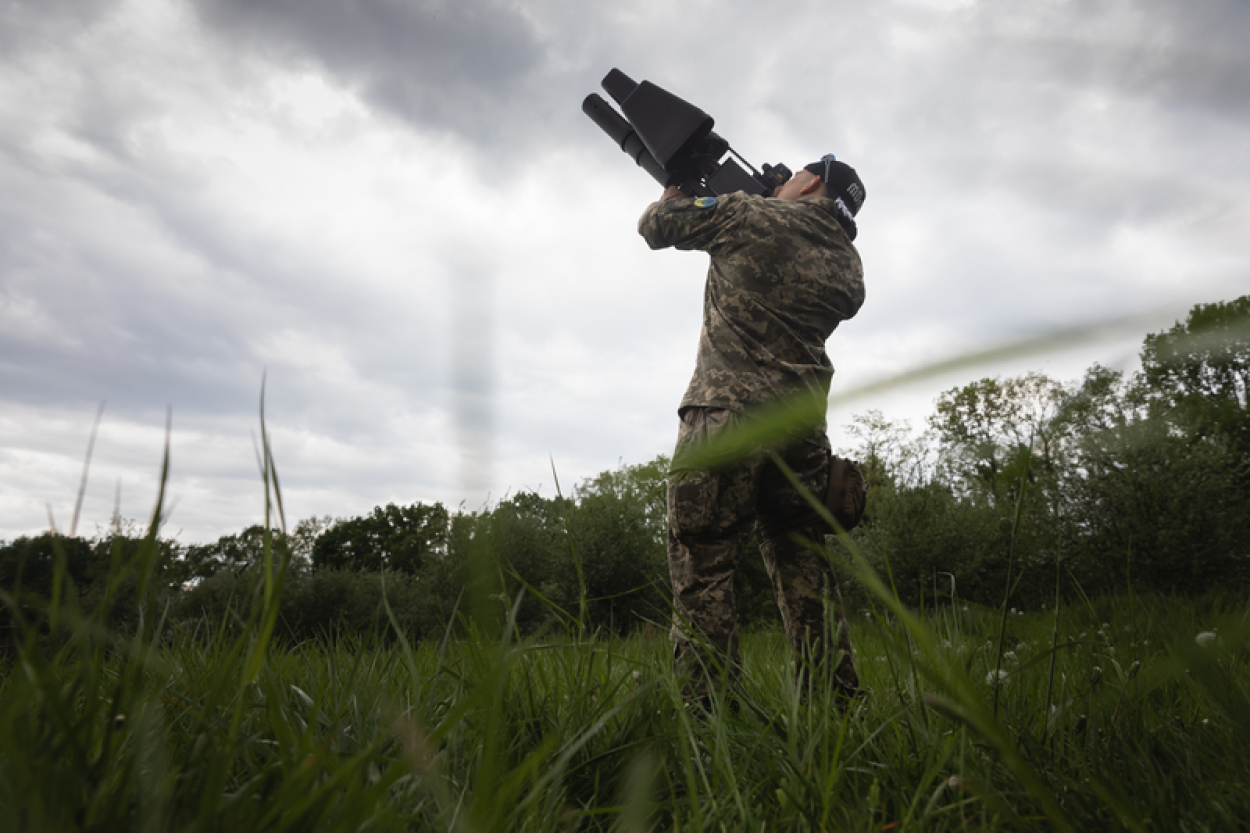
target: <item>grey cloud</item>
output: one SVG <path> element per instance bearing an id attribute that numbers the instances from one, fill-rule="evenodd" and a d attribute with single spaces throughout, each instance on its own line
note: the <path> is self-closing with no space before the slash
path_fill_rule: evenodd
<path id="1" fill-rule="evenodd" d="M 527 111 L 542 91 L 536 85 L 545 63 L 544 44 L 526 16 L 513 3 L 481 0 L 476 2 L 377 0 L 350 4 L 333 0 L 276 0 L 260 3 L 249 0 L 195 0 L 194 5 L 201 18 L 232 51 L 243 47 L 287 64 L 293 59 L 324 68 L 341 81 L 358 88 L 369 101 L 425 129 L 450 131 L 475 144 L 497 147 L 507 144 L 531 127 L 532 118 Z"/>
<path id="2" fill-rule="evenodd" d="M 800 164 L 814 153 L 851 147 L 872 193 L 861 238 L 871 286 L 865 312 L 845 327 L 835 362 L 843 379 L 873 363 L 862 351 L 876 333 L 932 332 L 923 349 L 937 352 L 1137 301 L 1133 281 L 1105 245 L 1116 223 L 1139 229 L 1155 224 L 1209 258 L 1211 245 L 1184 225 L 1201 222 L 1235 245 L 1245 165 L 1247 5 L 1234 2 L 1045 3 L 1025 8 L 981 1 L 948 13 L 923 4 L 796 2 L 680 6 L 651 4 L 610 7 L 571 0 L 436 2 L 194 0 L 191 7 L 212 39 L 188 44 L 198 58 L 145 86 L 133 73 L 167 59 L 85 48 L 74 36 L 108 18 L 113 2 L 0 4 L 0 70 L 41 49 L 76 78 L 75 100 L 57 110 L 58 127 L 99 153 L 89 165 L 39 157 L 16 119 L 0 128 L 0 297 L 34 298 L 58 324 L 0 331 L 0 385 L 15 408 L 80 408 L 88 425 L 97 399 L 109 398 L 109 419 L 162 422 L 165 403 L 173 403 L 175 424 L 232 436 L 252 428 L 262 368 L 268 365 L 270 419 L 307 442 L 281 459 L 305 489 L 335 489 L 321 511 L 355 512 L 417 483 L 435 498 L 449 494 L 456 424 L 494 438 L 494 457 L 472 481 L 499 475 L 504 487 L 548 481 L 551 451 L 565 479 L 670 449 L 674 408 L 693 360 L 703 259 L 672 260 L 602 244 L 608 235 L 632 236 L 631 222 L 550 230 L 621 198 L 633 176 L 650 198 L 650 183 L 579 113 L 578 104 L 611 65 L 663 85 L 705 108 L 750 161 Z M 233 222 L 201 194 L 213 172 L 134 141 L 168 101 L 144 99 L 153 89 L 176 97 L 204 71 L 211 85 L 255 90 L 270 70 L 310 70 L 359 93 L 375 112 L 427 134 L 446 134 L 450 153 L 495 154 L 497 171 L 522 175 L 540 150 L 554 180 L 596 165 L 586 181 L 556 181 L 551 202 L 527 197 L 520 217 L 508 183 L 485 189 L 483 217 L 512 211 L 510 232 L 488 241 L 464 216 L 421 219 L 483 258 L 457 259 L 454 246 L 421 255 L 448 297 L 394 300 L 317 261 L 316 240 L 306 260 Z M 272 348 L 271 337 L 290 332 L 296 345 L 332 344 L 338 373 Z M 184 257 L 182 272 L 140 257 L 142 246 L 158 244 Z M 689 298 L 647 281 L 667 261 L 674 280 L 690 280 Z M 921 251 L 881 266 L 909 226 Z M 456 315 L 487 293 L 495 296 L 495 319 Z M 108 226 L 104 202 L 140 218 L 132 229 Z M 238 517 L 224 510 L 203 529 L 227 532 Z M 1109 100 L 1109 114 L 1091 116 L 1082 108 L 1099 96 Z M 517 248 L 516 226 L 526 223 L 539 241 Z M 585 353 L 584 361 L 563 361 L 560 344 Z M 403 445 L 407 432 L 440 449 Z M 213 480 L 218 495 L 238 486 Z"/>
<path id="3" fill-rule="evenodd" d="M 97 23 L 119 4 L 120 0 L 58 0 L 51 2 L 44 0 L 10 0 L 0 6 L 0 53 L 11 56 L 30 51 L 39 51 L 58 48 L 69 38 L 84 28 Z"/>
<path id="4" fill-rule="evenodd" d="M 171 403 L 177 410 L 206 415 L 251 411 L 262 372 L 299 378 L 299 388 L 287 396 L 319 414 L 314 421 L 334 432 L 358 418 L 353 405 L 328 395 L 314 368 L 290 367 L 272 356 L 267 342 L 287 331 L 304 333 L 338 350 L 360 384 L 392 383 L 415 389 L 436 389 L 441 382 L 440 345 L 419 325 L 434 313 L 392 308 L 359 287 L 319 276 L 308 264 L 286 263 L 242 239 L 177 189 L 160 188 L 136 169 L 111 210 L 129 222 L 110 217 L 110 206 L 85 197 L 77 179 L 45 177 L 35 181 L 10 176 L 0 241 L 0 307 L 16 318 L 0 334 L 0 383 L 9 401 L 41 406 L 109 400 L 113 414 L 151 418 Z M 76 203 L 96 206 L 69 211 L 55 209 Z"/>

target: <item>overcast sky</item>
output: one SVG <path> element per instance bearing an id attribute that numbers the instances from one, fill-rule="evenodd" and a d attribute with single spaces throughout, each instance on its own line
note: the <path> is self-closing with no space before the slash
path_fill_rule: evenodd
<path id="1" fill-rule="evenodd" d="M 638 214 L 660 191 L 579 110 L 610 67 L 664 86 L 715 116 L 718 130 L 753 164 L 783 162 L 796 169 L 829 151 L 858 168 L 868 190 L 857 242 L 866 267 L 867 303 L 829 342 L 837 395 L 938 360 L 1075 326 L 1132 319 L 1105 337 L 835 403 L 830 419 L 835 448 L 851 415 L 874 407 L 919 426 L 940 391 L 988 375 L 1038 370 L 1073 381 L 1094 361 L 1130 369 L 1145 331 L 1162 329 L 1195 305 L 1250 293 L 1250 4 L 1237 0 L 986 3 L 937 0 L 656 2 L 359 0 L 9 0 L 0 3 L 0 540 L 69 525 L 96 408 L 105 403 L 78 533 L 93 534 L 113 513 L 143 520 L 154 500 L 167 412 L 172 410 L 170 536 L 205 542 L 261 520 L 263 505 L 254 449 L 261 392 L 290 522 L 313 515 L 356 516 L 382 503 L 435 502 L 475 509 L 525 488 L 553 496 L 552 461 L 566 490 L 584 477 L 671 451 L 678 403 L 694 364 L 706 255 L 650 251 L 634 231 Z"/>

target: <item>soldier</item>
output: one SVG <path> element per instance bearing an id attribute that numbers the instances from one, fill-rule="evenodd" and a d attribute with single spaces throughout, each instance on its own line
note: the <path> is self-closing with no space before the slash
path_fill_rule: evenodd
<path id="1" fill-rule="evenodd" d="M 814 673 L 821 664 L 842 657 L 829 676 L 840 693 L 850 697 L 859 691 L 839 590 L 827 559 L 799 542 L 824 540 L 821 521 L 768 455 L 775 451 L 810 492 L 822 496 L 829 476 L 830 448 L 823 412 L 833 371 L 824 343 L 839 323 L 856 315 L 864 300 L 862 263 L 852 242 L 866 190 L 853 168 L 828 155 L 795 174 L 770 197 L 741 194 L 691 199 L 672 185 L 642 213 L 638 230 L 652 249 L 701 250 L 710 255 L 696 368 L 679 409 L 680 426 L 668 488 L 668 561 L 674 597 L 673 641 L 676 666 L 690 675 L 686 694 L 706 705 L 726 666 L 732 679 L 740 663 L 733 582 L 741 545 L 753 522 L 797 665 Z M 749 422 L 758 407 L 802 396 L 819 397 L 819 419 L 770 449 L 756 448 L 724 465 L 690 465 L 690 453 L 710 440 Z M 826 610 L 836 611 L 834 620 L 826 622 Z"/>

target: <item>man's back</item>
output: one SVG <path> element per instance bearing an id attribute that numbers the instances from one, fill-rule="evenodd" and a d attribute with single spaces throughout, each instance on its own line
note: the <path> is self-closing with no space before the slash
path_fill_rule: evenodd
<path id="1" fill-rule="evenodd" d="M 740 409 L 799 392 L 827 393 L 833 369 L 823 345 L 839 322 L 855 315 L 864 301 L 862 265 L 852 242 L 837 220 L 835 202 L 820 195 L 796 200 L 779 200 L 737 193 L 713 200 L 674 199 L 650 206 L 638 228 L 651 247 L 705 250 L 712 257 L 705 289 L 704 317 L 695 372 L 681 405 Z"/>

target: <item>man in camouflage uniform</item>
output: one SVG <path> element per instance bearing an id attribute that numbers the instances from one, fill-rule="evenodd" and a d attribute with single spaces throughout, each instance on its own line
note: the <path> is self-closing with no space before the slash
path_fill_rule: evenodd
<path id="1" fill-rule="evenodd" d="M 823 540 L 824 526 L 767 453 L 774 450 L 809 491 L 822 497 L 828 480 L 830 447 L 823 414 L 833 370 L 824 343 L 839 323 L 855 315 L 865 299 L 861 260 L 852 243 L 865 190 L 854 170 L 828 156 L 797 173 L 771 197 L 742 194 L 692 199 L 671 185 L 641 216 L 638 230 L 652 249 L 701 250 L 710 255 L 696 370 L 679 408 L 680 427 L 668 489 L 668 558 L 675 605 L 673 632 L 676 665 L 691 674 L 688 694 L 705 702 L 727 666 L 732 677 L 740 663 L 733 584 L 740 548 L 753 522 L 788 637 L 801 667 L 812 673 L 841 652 L 839 666 L 829 670 L 835 686 L 849 697 L 859 689 L 837 583 L 826 558 L 799 542 Z M 756 408 L 803 396 L 820 397 L 820 419 L 769 449 L 756 448 L 721 465 L 690 465 L 689 454 L 725 432 L 748 424 Z M 837 611 L 827 622 L 826 610 Z"/>

